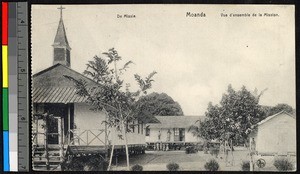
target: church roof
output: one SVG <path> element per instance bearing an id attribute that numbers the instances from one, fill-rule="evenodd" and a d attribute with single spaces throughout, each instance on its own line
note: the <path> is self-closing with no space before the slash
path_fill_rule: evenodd
<path id="1" fill-rule="evenodd" d="M 65 29 L 64 25 L 63 20 L 64 19 L 60 18 L 59 24 L 58 26 L 56 35 L 54 41 L 53 46 L 65 46 L 69 48 L 70 50 L 70 48 L 67 38 Z"/>
<path id="2" fill-rule="evenodd" d="M 87 85 L 88 90 L 92 90 L 92 88 L 98 86 L 98 84 L 92 80 L 85 76 L 61 64 L 56 64 L 48 68 L 33 75 L 32 87 L 32 99 L 34 103 L 76 103 L 85 102 L 86 98 L 77 94 L 76 93 L 76 88 L 73 82 L 63 76 L 65 75 L 70 76 L 78 80 L 81 79 L 85 81 Z M 96 93 L 96 90 L 92 91 Z"/>

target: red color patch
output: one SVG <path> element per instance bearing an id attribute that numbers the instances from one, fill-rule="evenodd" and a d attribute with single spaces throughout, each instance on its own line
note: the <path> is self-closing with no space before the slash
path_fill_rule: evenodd
<path id="1" fill-rule="evenodd" d="M 7 45 L 8 43 L 8 2 L 2 2 L 2 45 Z"/>

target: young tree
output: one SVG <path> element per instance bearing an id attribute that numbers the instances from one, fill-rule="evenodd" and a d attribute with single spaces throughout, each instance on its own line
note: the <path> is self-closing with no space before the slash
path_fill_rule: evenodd
<path id="1" fill-rule="evenodd" d="M 243 86 L 238 92 L 234 90 L 231 85 L 229 85 L 227 91 L 223 96 L 220 102 L 220 105 L 212 105 L 212 103 L 209 103 L 207 111 L 205 112 L 206 120 L 201 123 L 199 135 L 206 139 L 217 139 L 222 141 L 225 140 L 231 140 L 236 143 L 244 143 L 252 130 L 252 126 L 259 122 L 264 117 L 264 113 L 259 104 L 259 100 L 261 95 L 254 95 Z"/>
<path id="2" fill-rule="evenodd" d="M 147 90 L 151 88 L 153 80 L 153 76 L 157 73 L 155 71 L 149 74 L 144 80 L 137 74 L 134 75 L 139 85 L 140 89 L 134 92 L 128 92 L 130 91 L 123 88 L 124 80 L 121 79 L 122 75 L 133 61 L 129 61 L 122 66 L 119 70 L 117 64 L 122 59 L 114 48 L 112 48 L 107 52 L 102 53 L 108 57 L 106 58 L 95 56 L 93 60 L 88 62 L 87 67 L 83 74 L 93 79 L 98 85 L 98 87 L 89 88 L 83 80 L 74 78 L 69 76 L 64 76 L 73 81 L 77 89 L 77 94 L 83 96 L 87 97 L 87 102 L 91 105 L 93 110 L 100 110 L 106 112 L 108 116 L 107 120 L 105 122 L 106 125 L 115 129 L 118 134 L 118 137 L 125 140 L 126 157 L 127 161 L 127 167 L 129 171 L 129 157 L 127 141 L 127 133 L 130 132 L 126 125 L 137 118 L 138 116 L 135 106 L 135 102 L 138 100 L 141 95 L 145 94 Z M 114 144 L 110 158 L 110 165 L 113 154 Z"/>

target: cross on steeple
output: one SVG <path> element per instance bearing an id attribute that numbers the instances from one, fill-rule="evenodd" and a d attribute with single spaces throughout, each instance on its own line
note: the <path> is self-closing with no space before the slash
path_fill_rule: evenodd
<path id="1" fill-rule="evenodd" d="M 60 18 L 62 18 L 62 10 L 66 8 L 62 7 L 62 5 L 58 8 L 56 8 L 60 10 Z"/>
<path id="2" fill-rule="evenodd" d="M 68 67 L 70 67 L 70 54 L 71 48 L 70 48 L 66 34 L 66 32 L 63 21 L 62 14 L 62 10 L 66 8 L 62 7 L 61 5 L 58 9 L 60 10 L 60 18 L 56 34 L 53 45 L 52 45 L 54 49 L 54 57 L 53 64 L 55 64 L 59 63 Z"/>

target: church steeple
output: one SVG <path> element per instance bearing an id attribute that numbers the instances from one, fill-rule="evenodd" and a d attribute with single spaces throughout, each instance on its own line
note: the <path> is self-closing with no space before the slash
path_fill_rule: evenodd
<path id="1" fill-rule="evenodd" d="M 68 42 L 64 25 L 62 15 L 62 10 L 64 9 L 66 9 L 61 6 L 58 8 L 60 11 L 60 18 L 59 23 L 54 41 L 53 45 L 52 45 L 54 49 L 54 55 L 53 64 L 55 64 L 59 63 L 64 65 L 70 67 L 70 51 L 71 49 Z"/>

